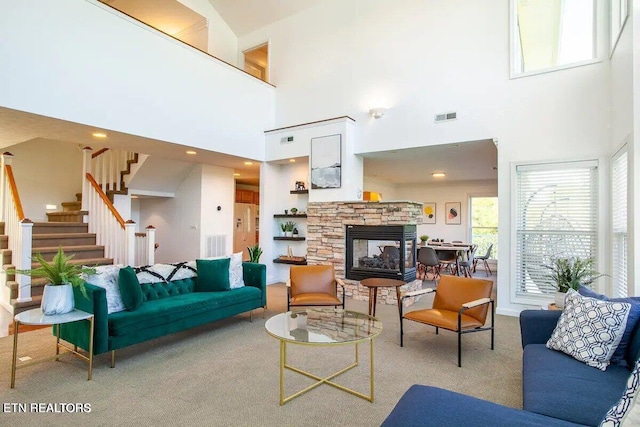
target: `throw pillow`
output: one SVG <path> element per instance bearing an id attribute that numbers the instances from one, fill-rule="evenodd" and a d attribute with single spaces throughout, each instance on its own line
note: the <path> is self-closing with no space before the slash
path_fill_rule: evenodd
<path id="1" fill-rule="evenodd" d="M 561 351 L 591 366 L 604 371 L 610 363 L 610 360 L 624 333 L 631 305 L 627 303 L 610 302 L 584 297 L 571 288 L 565 298 L 565 307 L 551 336 L 546 345 L 550 349 Z"/>
<path id="2" fill-rule="evenodd" d="M 134 311 L 142 305 L 143 297 L 142 289 L 135 272 L 133 268 L 128 266 L 119 270 L 118 284 L 124 305 L 129 311 Z"/>
<path id="3" fill-rule="evenodd" d="M 629 362 L 626 356 L 634 331 L 640 320 L 640 298 L 635 297 L 621 298 L 608 298 L 607 296 L 600 294 L 585 286 L 581 285 L 577 291 L 583 296 L 594 298 L 605 301 L 622 302 L 631 304 L 631 309 L 627 321 L 624 334 L 616 350 L 611 358 L 611 363 L 629 367 L 631 362 L 632 365 L 636 357 L 632 357 Z"/>
<path id="4" fill-rule="evenodd" d="M 198 259 L 196 261 L 198 275 L 196 285 L 196 291 L 200 292 L 225 291 L 230 289 L 229 270 L 230 258 L 223 258 L 210 260 Z"/>
<path id="5" fill-rule="evenodd" d="M 230 289 L 240 288 L 244 286 L 243 273 L 243 268 L 242 264 L 243 260 L 243 252 L 239 252 L 233 254 L 230 259 L 229 273 Z"/>
<path id="6" fill-rule="evenodd" d="M 637 360 L 628 380 L 626 389 L 621 398 L 607 413 L 601 422 L 600 427 L 637 426 L 640 425 L 640 404 L 638 404 L 640 392 L 640 360 Z"/>
<path id="7" fill-rule="evenodd" d="M 84 280 L 88 283 L 105 289 L 106 295 L 108 314 L 122 311 L 126 309 L 126 308 L 122 299 L 118 284 L 118 274 L 123 265 L 107 265 L 95 267 L 96 273 L 92 275 L 83 275 Z"/>

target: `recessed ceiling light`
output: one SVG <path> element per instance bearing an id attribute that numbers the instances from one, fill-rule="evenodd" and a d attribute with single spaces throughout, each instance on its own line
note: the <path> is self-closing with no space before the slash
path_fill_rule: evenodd
<path id="1" fill-rule="evenodd" d="M 95 132 L 91 134 L 93 135 L 92 136 L 96 138 L 107 138 L 107 134 L 102 132 Z"/>
<path id="2" fill-rule="evenodd" d="M 437 178 L 441 178 L 446 176 L 446 174 L 441 172 L 435 172 L 437 173 L 432 173 L 432 177 Z"/>
<path id="3" fill-rule="evenodd" d="M 292 158 L 293 159 L 289 159 L 290 164 L 291 163 L 295 163 L 296 161 L 296 160 Z"/>
<path id="4" fill-rule="evenodd" d="M 240 176 L 240 173 L 234 173 L 233 176 Z"/>
<path id="5" fill-rule="evenodd" d="M 245 165 L 249 166 L 254 164 L 252 163 L 254 162 L 249 161 L 245 161 L 244 164 Z"/>
<path id="6" fill-rule="evenodd" d="M 197 154 L 196 151 L 192 150 L 188 150 L 187 149 L 186 154 L 191 155 L 195 155 Z"/>

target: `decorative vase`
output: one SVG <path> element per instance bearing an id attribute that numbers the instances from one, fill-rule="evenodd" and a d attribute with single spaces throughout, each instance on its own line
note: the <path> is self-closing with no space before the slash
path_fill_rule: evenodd
<path id="1" fill-rule="evenodd" d="M 62 285 L 45 285 L 41 305 L 41 309 L 45 315 L 51 315 L 64 314 L 74 310 L 74 299 L 72 285 L 70 284 L 64 284 Z"/>
<path id="2" fill-rule="evenodd" d="M 285 233 L 285 237 L 292 237 L 292 233 L 293 235 L 292 231 L 286 231 Z"/>
<path id="3" fill-rule="evenodd" d="M 564 309 L 564 302 L 566 294 L 567 293 L 557 292 L 555 294 L 555 301 L 554 301 L 556 306 L 561 309 Z"/>

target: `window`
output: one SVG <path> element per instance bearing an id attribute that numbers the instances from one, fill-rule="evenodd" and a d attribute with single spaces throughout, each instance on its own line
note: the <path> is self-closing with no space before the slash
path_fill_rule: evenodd
<path id="1" fill-rule="evenodd" d="M 515 271 L 516 297 L 532 297 L 552 294 L 555 290 L 547 276 L 549 272 L 544 266 L 549 264 L 554 257 L 575 257 L 596 259 L 597 239 L 597 202 L 597 161 L 523 165 L 516 166 L 515 247 Z"/>
<path id="2" fill-rule="evenodd" d="M 485 255 L 490 245 L 493 244 L 491 259 L 497 259 L 498 227 L 498 197 L 470 197 L 471 228 L 470 232 L 471 238 L 471 243 L 479 245 L 475 255 Z"/>
<path id="3" fill-rule="evenodd" d="M 596 58 L 596 0 L 511 0 L 511 23 L 512 77 L 516 76 L 550 71 L 588 63 Z"/>
<path id="4" fill-rule="evenodd" d="M 611 51 L 613 52 L 621 34 L 628 16 L 629 10 L 628 0 L 611 0 L 610 5 L 611 6 L 610 13 L 610 28 L 611 32 L 610 36 L 611 46 Z"/>
<path id="5" fill-rule="evenodd" d="M 628 296 L 627 276 L 627 255 L 628 245 L 627 222 L 627 148 L 626 145 L 613 156 L 611 190 L 612 196 L 612 292 L 614 297 L 624 297 Z"/>

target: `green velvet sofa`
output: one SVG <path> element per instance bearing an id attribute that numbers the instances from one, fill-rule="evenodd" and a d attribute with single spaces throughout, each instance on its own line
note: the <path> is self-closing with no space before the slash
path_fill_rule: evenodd
<path id="1" fill-rule="evenodd" d="M 161 283 L 149 283 L 141 284 L 143 295 L 143 304 L 133 312 L 128 310 L 107 314 L 106 292 L 104 288 L 85 283 L 88 299 L 83 296 L 76 286 L 74 288 L 75 308 L 95 314 L 94 355 L 111 352 L 111 367 L 115 367 L 115 351 L 128 346 L 249 311 L 258 308 L 266 308 L 266 266 L 262 264 L 242 262 L 245 287 L 223 291 L 207 292 L 199 292 L 195 290 L 198 277 Z M 61 325 L 60 335 L 62 339 L 85 350 L 89 348 L 89 330 L 88 321 Z"/>

